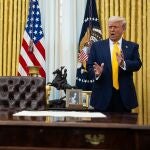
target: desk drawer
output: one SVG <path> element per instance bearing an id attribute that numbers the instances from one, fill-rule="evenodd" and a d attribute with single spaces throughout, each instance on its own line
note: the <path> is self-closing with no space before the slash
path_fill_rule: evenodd
<path id="1" fill-rule="evenodd" d="M 134 136 L 133 131 L 124 129 L 114 129 L 106 128 L 108 129 L 103 128 L 99 129 L 100 128 L 89 128 L 75 127 L 77 128 L 71 127 L 50 127 L 46 126 L 42 127 L 36 126 L 14 126 L 1 126 L 0 131 L 0 146 L 12 146 L 34 147 L 39 147 L 66 148 L 74 148 L 99 149 L 103 149 L 124 150 L 133 150 L 134 148 Z"/>

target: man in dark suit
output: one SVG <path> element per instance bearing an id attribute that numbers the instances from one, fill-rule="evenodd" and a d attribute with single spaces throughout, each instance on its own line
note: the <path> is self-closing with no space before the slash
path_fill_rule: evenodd
<path id="1" fill-rule="evenodd" d="M 95 82 L 93 86 L 90 104 L 94 107 L 95 110 L 105 112 L 131 112 L 132 109 L 138 106 L 137 98 L 135 89 L 133 81 L 133 72 L 138 71 L 142 65 L 138 51 L 139 45 L 133 42 L 127 41 L 122 38 L 122 36 L 126 29 L 126 20 L 122 17 L 114 16 L 109 18 L 108 25 L 109 35 L 109 39 L 104 40 L 93 43 L 91 47 L 90 54 L 88 59 L 87 68 L 90 73 L 95 74 Z"/>

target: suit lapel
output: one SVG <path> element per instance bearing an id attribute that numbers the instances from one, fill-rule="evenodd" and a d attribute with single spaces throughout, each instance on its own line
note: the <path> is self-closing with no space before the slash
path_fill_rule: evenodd
<path id="1" fill-rule="evenodd" d="M 128 42 L 127 44 L 126 40 L 123 39 L 122 42 L 122 50 L 124 57 L 125 60 L 127 55 L 127 50 L 129 49 Z"/>

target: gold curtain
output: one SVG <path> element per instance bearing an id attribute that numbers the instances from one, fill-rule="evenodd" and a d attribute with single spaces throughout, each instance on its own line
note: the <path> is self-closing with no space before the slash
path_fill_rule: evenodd
<path id="1" fill-rule="evenodd" d="M 139 108 L 134 110 L 134 111 L 139 113 L 139 123 L 143 124 L 147 124 L 150 123 L 150 0 L 96 0 L 99 18 L 101 23 L 103 39 L 104 39 L 108 37 L 107 22 L 109 17 L 112 16 L 117 15 L 125 17 L 127 21 L 127 28 L 124 37 L 126 40 L 130 40 L 138 43 L 139 45 L 139 51 L 141 59 L 143 64 L 142 68 L 138 72 L 134 74 L 134 80 L 136 88 L 139 104 Z"/>
<path id="2" fill-rule="evenodd" d="M 21 47 L 22 37 L 24 30 L 26 20 L 28 12 L 28 10 L 29 0 L 0 0 L 0 76 L 15 76 L 17 73 L 18 65 L 18 61 L 20 49 Z"/>

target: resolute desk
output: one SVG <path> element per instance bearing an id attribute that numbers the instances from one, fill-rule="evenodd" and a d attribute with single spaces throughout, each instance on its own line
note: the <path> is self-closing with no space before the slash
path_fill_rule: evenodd
<path id="1" fill-rule="evenodd" d="M 14 117 L 11 112 L 0 112 L 0 150 L 61 150 L 71 150 L 75 149 L 82 150 L 98 149 L 113 150 L 146 150 L 150 148 L 150 126 L 138 125 L 138 114 L 106 114 L 108 118 L 84 118 L 62 117 Z"/>

